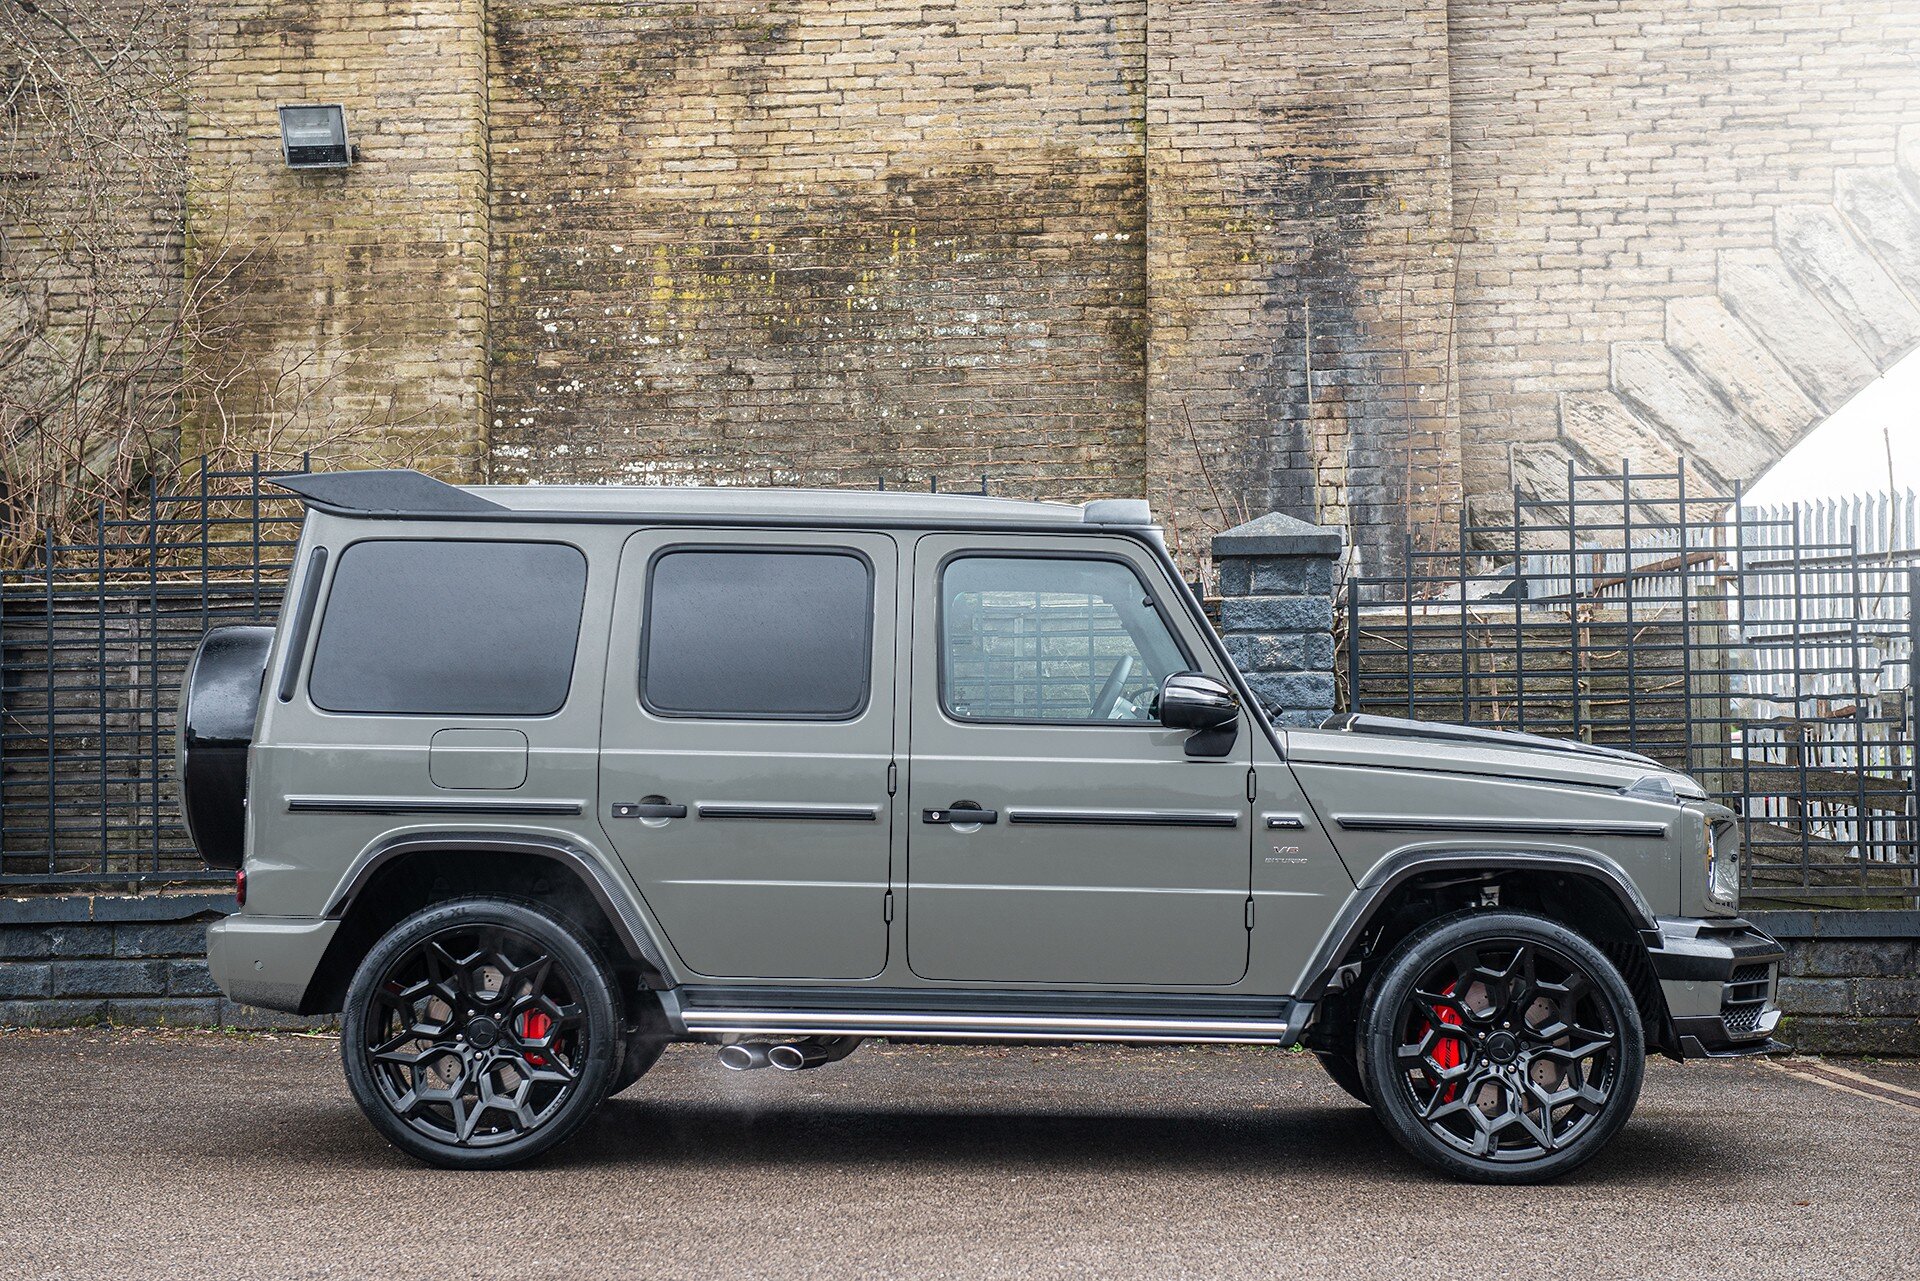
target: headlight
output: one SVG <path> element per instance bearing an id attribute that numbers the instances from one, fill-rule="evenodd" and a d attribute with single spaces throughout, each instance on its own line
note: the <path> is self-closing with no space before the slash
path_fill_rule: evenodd
<path id="1" fill-rule="evenodd" d="M 1703 819 L 1707 890 L 1710 900 L 1721 905 L 1734 906 L 1738 899 L 1738 859 L 1734 848 L 1721 849 L 1716 839 L 1715 829 L 1711 819 Z"/>

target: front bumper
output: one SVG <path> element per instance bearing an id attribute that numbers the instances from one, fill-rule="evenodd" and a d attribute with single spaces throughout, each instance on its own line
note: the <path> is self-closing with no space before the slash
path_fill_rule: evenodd
<path id="1" fill-rule="evenodd" d="M 1680 1058 L 1725 1057 L 1767 1053 L 1785 1048 L 1771 1038 L 1782 1014 L 1777 1001 L 1778 975 L 1786 953 L 1778 943 L 1740 918 L 1659 918 L 1662 947 L 1648 953 L 1666 999 L 1674 1030 L 1673 1050 Z"/>
<path id="2" fill-rule="evenodd" d="M 241 912 L 209 925 L 207 932 L 208 966 L 215 985 L 231 999 L 244 1004 L 299 1014 L 311 980 L 341 923 L 337 920 L 258 915 Z"/>

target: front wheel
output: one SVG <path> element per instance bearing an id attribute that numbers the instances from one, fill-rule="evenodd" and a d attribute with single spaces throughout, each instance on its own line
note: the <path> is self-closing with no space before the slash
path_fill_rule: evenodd
<path id="1" fill-rule="evenodd" d="M 621 1071 L 625 1039 L 615 981 L 593 946 L 574 928 L 530 903 L 472 897 L 433 906 L 408 918 L 373 946 L 349 986 L 342 1026 L 342 1059 L 354 1098 L 381 1134 L 408 1153 L 431 1164 L 461 1168 L 499 1168 L 526 1160 L 571 1136 L 600 1102 Z"/>
<path id="2" fill-rule="evenodd" d="M 1563 1175 L 1596 1155 L 1634 1110 L 1644 1071 L 1645 1048 L 1640 1014 L 1621 974 L 1592 942 L 1555 922 L 1520 912 L 1467 912 L 1434 922 L 1407 938 L 1384 962 L 1366 993 L 1359 1066 L 1379 1115 L 1397 1141 L 1426 1163 L 1457 1178 L 1491 1183 L 1535 1183 Z"/>

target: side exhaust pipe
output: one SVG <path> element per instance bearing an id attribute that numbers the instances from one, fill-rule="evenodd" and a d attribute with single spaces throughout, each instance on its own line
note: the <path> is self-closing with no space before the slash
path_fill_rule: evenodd
<path id="1" fill-rule="evenodd" d="M 718 1059 L 722 1067 L 732 1071 L 747 1071 L 767 1067 L 770 1061 L 769 1046 L 762 1042 L 736 1042 L 721 1046 L 718 1052 Z"/>
<path id="2" fill-rule="evenodd" d="M 861 1043 L 861 1038 L 853 1037 L 813 1038 L 774 1045 L 766 1051 L 766 1061 L 778 1070 L 793 1072 L 811 1069 L 845 1058 Z"/>

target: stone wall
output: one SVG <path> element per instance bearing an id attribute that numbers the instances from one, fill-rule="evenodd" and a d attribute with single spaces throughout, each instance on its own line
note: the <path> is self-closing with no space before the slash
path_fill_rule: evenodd
<path id="1" fill-rule="evenodd" d="M 1780 911 L 1747 913 L 1750 919 L 1785 945 L 1789 955 L 1780 980 L 1780 999 L 1786 1013 L 1778 1039 L 1803 1052 L 1875 1055 L 1920 1055 L 1920 911 Z"/>
<path id="2" fill-rule="evenodd" d="M 148 1026 L 255 1028 L 302 1027 L 315 1021 L 232 1003 L 213 986 L 206 967 L 205 926 L 234 909 L 230 893 L 121 896 L 80 894 L 28 899 L 0 899 L 0 1026 L 50 1027 L 102 1023 Z"/>

